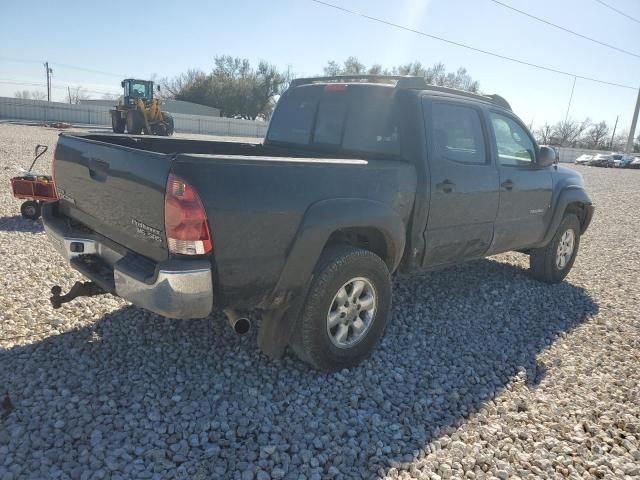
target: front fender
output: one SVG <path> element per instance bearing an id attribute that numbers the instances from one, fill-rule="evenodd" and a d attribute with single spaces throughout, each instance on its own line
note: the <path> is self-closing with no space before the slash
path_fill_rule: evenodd
<path id="1" fill-rule="evenodd" d="M 582 186 L 575 185 L 571 185 L 564 188 L 560 193 L 555 204 L 554 212 L 550 222 L 549 226 L 543 239 L 539 244 L 539 246 L 547 245 L 551 240 L 555 234 L 564 216 L 565 211 L 570 204 L 578 204 L 587 208 L 586 215 L 582 223 L 582 234 L 585 231 L 591 219 L 593 212 L 593 207 L 592 200 Z"/>

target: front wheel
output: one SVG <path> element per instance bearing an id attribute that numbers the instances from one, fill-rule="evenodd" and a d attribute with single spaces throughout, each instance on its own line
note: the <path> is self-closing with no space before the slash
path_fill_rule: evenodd
<path id="1" fill-rule="evenodd" d="M 318 262 L 301 317 L 295 326 L 290 345 L 299 358 L 322 370 L 333 371 L 358 365 L 371 354 L 384 332 L 390 312 L 391 300 L 391 282 L 388 268 L 381 258 L 369 251 L 349 246 L 339 246 L 326 249 Z"/>
<path id="2" fill-rule="evenodd" d="M 166 113 L 163 113 L 163 117 L 165 122 L 167 126 L 167 130 L 166 135 L 168 136 L 172 136 L 174 132 L 174 120 L 172 116 Z"/>
<path id="3" fill-rule="evenodd" d="M 532 276 L 538 280 L 548 283 L 559 283 L 567 276 L 573 265 L 577 254 L 580 240 L 580 223 L 576 214 L 565 214 L 565 215 L 554 236 L 547 246 L 541 248 L 531 249 L 530 256 L 530 269 Z"/>

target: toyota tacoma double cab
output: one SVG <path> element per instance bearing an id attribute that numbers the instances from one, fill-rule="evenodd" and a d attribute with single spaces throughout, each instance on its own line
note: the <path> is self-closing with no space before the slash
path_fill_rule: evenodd
<path id="1" fill-rule="evenodd" d="M 236 332 L 248 331 L 250 317 L 260 317 L 257 339 L 260 349 L 272 358 L 282 354 L 288 345 L 298 357 L 320 369 L 335 370 L 356 365 L 369 355 L 382 336 L 390 316 L 392 273 L 435 269 L 512 250 L 529 253 L 531 276 L 544 282 L 561 282 L 573 266 L 581 238 L 595 211 L 580 174 L 558 165 L 554 149 L 539 145 L 502 97 L 475 94 L 426 84 L 423 78 L 386 76 L 296 78 L 279 100 L 263 142 L 259 144 L 100 134 L 61 133 L 56 149 L 53 168 L 59 201 L 45 205 L 42 221 L 54 247 L 90 281 L 78 283 L 65 295 L 55 286 L 51 300 L 55 308 L 76 297 L 108 293 L 120 296 L 138 306 L 164 316 L 179 319 L 207 317 L 214 311 L 224 311 Z"/>

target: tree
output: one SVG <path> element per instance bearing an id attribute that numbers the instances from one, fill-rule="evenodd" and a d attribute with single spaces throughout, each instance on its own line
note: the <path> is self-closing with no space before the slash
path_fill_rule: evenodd
<path id="1" fill-rule="evenodd" d="M 566 147 L 571 147 L 575 146 L 578 140 L 589 126 L 591 123 L 589 118 L 587 118 L 581 122 L 571 119 L 561 121 L 555 124 L 552 131 L 551 142 L 555 145 Z"/>
<path id="2" fill-rule="evenodd" d="M 444 86 L 474 92 L 479 92 L 479 83 L 472 79 L 465 68 L 460 68 L 455 72 L 447 72 L 444 64 L 440 62 L 430 67 L 425 67 L 418 61 L 392 67 L 393 68 L 385 68 L 379 64 L 375 64 L 367 68 L 363 63 L 359 62 L 356 57 L 351 56 L 346 59 L 342 65 L 333 60 L 329 61 L 323 70 L 326 76 L 366 74 L 377 75 L 403 75 L 420 76 L 424 77 L 427 83 L 435 85 Z"/>
<path id="3" fill-rule="evenodd" d="M 214 68 L 210 75 L 198 70 L 190 70 L 172 80 L 163 80 L 165 93 L 170 98 L 202 104 L 220 109 L 222 116 L 250 119 L 265 118 L 269 117 L 275 105 L 276 97 L 284 91 L 290 80 L 292 74 L 288 71 L 282 72 L 275 67 L 261 60 L 256 68 L 252 68 L 248 59 L 236 58 L 229 56 L 219 56 L 214 58 Z"/>
<path id="4" fill-rule="evenodd" d="M 48 95 L 44 92 L 37 90 L 19 90 L 14 93 L 15 98 L 25 99 L 40 100 L 46 100 Z"/>
<path id="5" fill-rule="evenodd" d="M 67 103 L 72 104 L 79 104 L 83 100 L 88 99 L 88 95 L 85 89 L 81 85 L 73 88 L 69 87 L 67 89 Z"/>
<path id="6" fill-rule="evenodd" d="M 624 130 L 616 134 L 611 143 L 609 150 L 616 152 L 616 151 L 621 152 L 625 150 L 629 134 L 629 130 Z"/>
<path id="7" fill-rule="evenodd" d="M 606 148 L 609 139 L 610 129 L 605 121 L 602 121 L 596 124 L 593 124 L 587 132 L 584 140 L 587 147 L 591 149 L 597 149 Z"/>
<path id="8" fill-rule="evenodd" d="M 534 133 L 537 142 L 541 145 L 548 145 L 552 142 L 553 127 L 546 122 L 545 124 L 537 129 Z"/>

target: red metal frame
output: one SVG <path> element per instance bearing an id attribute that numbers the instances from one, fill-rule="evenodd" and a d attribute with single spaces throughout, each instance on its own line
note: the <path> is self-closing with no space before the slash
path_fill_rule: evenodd
<path id="1" fill-rule="evenodd" d="M 45 176 L 40 176 L 38 177 L 15 177 L 10 179 L 14 197 L 21 199 L 25 199 L 48 202 L 57 200 L 55 186 L 51 177 Z"/>

